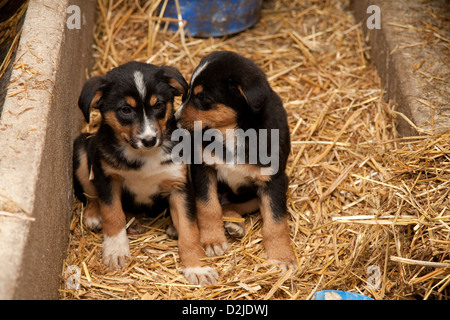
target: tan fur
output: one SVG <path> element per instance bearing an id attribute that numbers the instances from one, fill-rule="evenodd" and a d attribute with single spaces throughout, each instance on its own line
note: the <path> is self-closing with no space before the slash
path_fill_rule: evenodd
<path id="1" fill-rule="evenodd" d="M 182 190 L 185 185 L 186 184 L 185 179 L 166 179 L 159 184 L 159 187 L 161 191 L 161 193 L 166 194 L 170 194 L 172 191 L 177 190 Z"/>
<path id="2" fill-rule="evenodd" d="M 185 90 L 181 83 L 180 83 L 176 80 L 174 79 L 170 79 L 169 84 L 171 86 L 177 90 L 180 94 L 182 94 L 186 91 Z"/>
<path id="3" fill-rule="evenodd" d="M 99 200 L 100 214 L 101 212 L 103 230 L 103 234 L 109 237 L 116 236 L 121 231 L 125 229 L 126 223 L 126 218 L 122 208 L 121 198 L 122 194 L 122 189 L 119 177 L 112 177 L 111 187 L 112 191 L 112 200 L 111 204 L 107 204 L 100 201 Z"/>
<path id="4" fill-rule="evenodd" d="M 149 101 L 150 106 L 153 107 L 155 106 L 158 100 L 157 99 L 156 95 L 152 95 Z"/>
<path id="5" fill-rule="evenodd" d="M 167 124 L 168 121 L 172 114 L 173 108 L 173 104 L 171 103 L 167 103 L 166 108 L 166 113 L 164 118 L 160 120 L 157 121 L 160 128 L 162 132 L 166 132 Z"/>
<path id="6" fill-rule="evenodd" d="M 224 233 L 222 213 L 222 209 L 218 199 L 217 188 L 217 181 L 212 181 L 208 191 L 208 201 L 204 202 L 200 200 L 196 200 L 196 205 L 198 225 L 201 232 L 200 235 L 200 241 L 205 246 L 219 244 L 227 241 Z"/>
<path id="7" fill-rule="evenodd" d="M 97 219 L 100 215 L 99 207 L 97 197 L 97 193 L 95 187 L 89 178 L 90 176 L 90 171 L 88 167 L 87 155 L 85 150 L 81 149 L 78 154 L 80 166 L 77 169 L 75 173 L 82 187 L 87 200 L 86 206 L 84 212 L 83 218 L 85 225 L 87 220 L 92 218 Z"/>
<path id="8" fill-rule="evenodd" d="M 193 91 L 194 95 L 196 95 L 203 91 L 203 86 L 201 85 L 199 85 L 195 87 Z"/>
<path id="9" fill-rule="evenodd" d="M 97 105 L 103 94 L 103 92 L 101 91 L 97 91 L 92 100 L 90 106 L 90 108 L 95 108 Z"/>
<path id="10" fill-rule="evenodd" d="M 256 211 L 259 210 L 259 203 L 257 198 L 256 198 L 243 203 L 229 203 L 222 206 L 222 210 L 223 214 L 224 217 L 239 218 L 246 214 L 248 214 Z"/>
<path id="11" fill-rule="evenodd" d="M 291 263 L 295 264 L 295 256 L 292 248 L 287 221 L 287 217 L 285 217 L 279 221 L 274 220 L 274 215 L 272 211 L 269 198 L 263 194 L 260 199 L 260 208 L 263 220 L 263 225 L 262 230 L 264 246 L 269 260 L 274 260 Z"/>
<path id="12" fill-rule="evenodd" d="M 247 164 L 239 164 L 240 167 L 242 171 L 243 171 L 246 178 L 247 179 L 252 182 L 259 186 L 267 182 L 271 179 L 271 175 L 265 175 L 261 174 L 261 167 L 255 166 L 257 165 Z"/>
<path id="13" fill-rule="evenodd" d="M 237 124 L 237 115 L 235 111 L 229 107 L 223 104 L 217 104 L 213 106 L 210 110 L 200 110 L 189 104 L 184 107 L 182 111 L 181 120 L 181 125 L 184 127 L 192 130 L 194 127 L 194 121 L 202 121 L 202 127 L 205 128 L 206 126 L 217 129 L 223 132 L 227 129 L 232 129 L 236 128 Z"/>
<path id="14" fill-rule="evenodd" d="M 137 125 L 131 126 L 132 125 L 126 126 L 121 125 L 117 119 L 115 112 L 111 111 L 110 111 L 106 113 L 105 113 L 104 117 L 106 122 L 112 127 L 117 137 L 121 140 L 127 142 L 131 141 L 132 137 L 133 137 L 137 134 L 139 129 Z"/>
<path id="15" fill-rule="evenodd" d="M 79 152 L 78 156 L 79 162 L 80 164 L 75 173 L 82 187 L 84 192 L 88 198 L 94 198 L 98 195 L 97 194 L 95 187 L 91 181 L 89 180 L 90 172 L 88 165 L 87 154 L 85 150 L 81 149 Z"/>
<path id="16" fill-rule="evenodd" d="M 136 100 L 132 97 L 131 96 L 127 96 L 125 100 L 126 100 L 126 102 L 130 107 L 135 108 L 136 108 L 137 104 Z"/>
<path id="17" fill-rule="evenodd" d="M 183 264 L 186 268 L 197 267 L 201 265 L 200 259 L 204 258 L 204 251 L 200 244 L 200 239 L 199 230 L 197 224 L 189 219 L 186 213 L 186 200 L 182 194 L 177 191 L 173 191 L 170 196 L 169 201 L 171 216 L 175 227 L 178 233 L 178 242 L 180 258 Z"/>

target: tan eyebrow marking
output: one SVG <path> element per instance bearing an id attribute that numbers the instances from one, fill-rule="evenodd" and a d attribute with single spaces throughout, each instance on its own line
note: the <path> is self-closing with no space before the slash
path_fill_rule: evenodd
<path id="1" fill-rule="evenodd" d="M 149 102 L 152 107 L 156 105 L 154 104 L 156 104 L 158 100 L 156 96 L 154 95 L 152 95 Z"/>
<path id="2" fill-rule="evenodd" d="M 193 91 L 196 96 L 197 94 L 203 91 L 203 86 L 201 85 L 199 85 L 195 87 Z"/>
<path id="3" fill-rule="evenodd" d="M 134 108 L 137 106 L 137 102 L 136 101 L 133 97 L 129 96 L 127 96 L 125 100 L 126 100 L 126 103 L 130 106 Z"/>

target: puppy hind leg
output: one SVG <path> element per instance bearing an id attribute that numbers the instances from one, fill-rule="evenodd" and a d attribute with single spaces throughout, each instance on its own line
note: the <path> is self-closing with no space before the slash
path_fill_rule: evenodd
<path id="1" fill-rule="evenodd" d="M 96 188 L 90 179 L 91 174 L 90 169 L 88 166 L 88 161 L 86 151 L 80 147 L 79 148 L 81 149 L 75 150 L 76 155 L 78 158 L 74 161 L 75 169 L 75 175 L 74 179 L 76 183 L 80 186 L 82 190 L 78 191 L 83 193 L 82 195 L 86 200 L 85 207 L 83 213 L 83 222 L 85 226 L 92 230 L 99 230 L 102 228 L 102 224 L 98 200 Z"/>
<path id="2" fill-rule="evenodd" d="M 177 240 L 178 238 L 178 234 L 177 230 L 174 225 L 172 216 L 170 208 L 168 208 L 166 212 L 166 215 L 169 215 L 169 221 L 166 230 L 166 234 L 170 239 Z"/>
<path id="3" fill-rule="evenodd" d="M 86 227 L 93 231 L 97 231 L 101 229 L 102 229 L 102 223 L 99 204 L 98 199 L 94 198 L 91 198 L 87 197 L 87 200 L 85 208 L 83 214 L 83 222 Z"/>
<path id="4" fill-rule="evenodd" d="M 170 223 L 167 228 L 166 231 L 167 236 L 171 239 L 177 240 L 178 238 L 178 233 L 173 223 L 174 222 L 170 222 Z"/>
<path id="5" fill-rule="evenodd" d="M 226 230 L 232 237 L 237 238 L 242 238 L 245 233 L 244 221 L 232 221 L 232 219 L 242 219 L 243 215 L 251 213 L 257 211 L 259 208 L 259 203 L 257 198 L 255 198 L 243 203 L 228 203 L 222 206 L 222 213 L 224 220 L 224 226 Z"/>

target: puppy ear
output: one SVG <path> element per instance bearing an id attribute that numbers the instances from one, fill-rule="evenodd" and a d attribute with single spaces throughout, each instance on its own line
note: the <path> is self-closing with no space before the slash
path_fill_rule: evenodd
<path id="1" fill-rule="evenodd" d="M 254 112 L 254 113 L 258 113 L 264 105 L 265 101 L 269 96 L 271 89 L 265 77 L 258 76 L 260 77 L 253 77 L 243 82 L 235 81 L 230 81 L 232 90 L 244 98 L 250 110 Z"/>
<path id="2" fill-rule="evenodd" d="M 182 75 L 176 68 L 169 66 L 163 66 L 161 67 L 164 73 L 164 77 L 167 79 L 167 83 L 173 88 L 175 89 L 176 95 L 180 95 L 185 96 L 188 90 L 188 84 Z"/>
<path id="3" fill-rule="evenodd" d="M 89 123 L 90 117 L 90 112 L 92 108 L 96 108 L 103 94 L 102 90 L 104 85 L 104 77 L 97 76 L 89 79 L 84 85 L 78 101 L 78 105 L 82 112 L 87 123 Z"/>

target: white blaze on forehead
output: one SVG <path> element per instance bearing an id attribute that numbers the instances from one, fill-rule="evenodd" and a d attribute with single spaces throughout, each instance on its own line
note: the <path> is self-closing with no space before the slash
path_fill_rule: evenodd
<path id="1" fill-rule="evenodd" d="M 136 87 L 139 93 L 141 98 L 144 100 L 146 95 L 146 88 L 143 73 L 139 71 L 135 71 L 134 74 L 134 79 Z"/>
<path id="2" fill-rule="evenodd" d="M 199 76 L 201 72 L 203 72 L 209 63 L 210 62 L 205 62 L 205 63 L 197 67 L 192 76 L 190 81 L 191 83 L 192 86 L 194 84 L 195 78 Z M 181 117 L 181 113 L 186 101 L 181 104 L 181 105 L 177 110 L 175 113 L 175 118 L 178 119 Z"/>
<path id="3" fill-rule="evenodd" d="M 194 72 L 191 79 L 191 85 L 193 84 L 195 79 L 200 73 L 204 71 L 204 70 L 207 66 L 209 63 L 210 62 L 205 62 L 205 63 L 197 67 L 197 68 Z"/>

